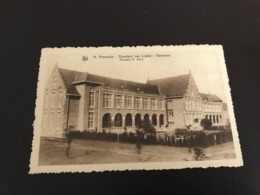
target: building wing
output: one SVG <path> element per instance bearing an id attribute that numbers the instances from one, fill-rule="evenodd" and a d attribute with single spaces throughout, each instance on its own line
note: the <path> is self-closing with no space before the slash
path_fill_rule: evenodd
<path id="1" fill-rule="evenodd" d="M 137 92 L 142 92 L 148 94 L 156 94 L 160 95 L 160 91 L 158 85 L 142 83 L 130 81 L 119 79 L 111 78 L 98 75 L 92 74 L 85 72 L 81 72 L 63 69 L 59 68 L 60 72 L 67 88 L 69 94 L 75 95 L 79 95 L 79 94 L 75 86 L 76 83 L 96 83 L 98 84 L 107 86 L 112 89 L 123 90 L 125 90 Z"/>

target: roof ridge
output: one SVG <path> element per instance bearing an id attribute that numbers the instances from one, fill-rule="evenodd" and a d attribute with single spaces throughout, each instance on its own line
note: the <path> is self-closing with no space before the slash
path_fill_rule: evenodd
<path id="1" fill-rule="evenodd" d="M 166 79 L 170 79 L 179 77 L 184 76 L 190 76 L 190 74 L 181 74 L 183 75 L 178 75 L 174 76 L 166 77 L 155 79 L 151 79 L 148 81 L 153 81 Z"/>
<path id="2" fill-rule="evenodd" d="M 131 80 L 127 80 L 118 78 L 111 77 L 99 75 L 98 74 L 94 74 L 86 72 L 87 74 L 93 76 L 97 76 L 101 77 L 105 79 L 112 79 L 120 81 L 123 81 L 127 83 L 132 82 L 130 83 L 137 84 L 145 85 L 154 86 L 158 86 L 156 84 L 152 84 L 144 82 L 139 82 Z"/>

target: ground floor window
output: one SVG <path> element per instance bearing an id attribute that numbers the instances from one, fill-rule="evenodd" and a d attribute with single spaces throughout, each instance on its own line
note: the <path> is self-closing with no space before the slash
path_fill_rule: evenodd
<path id="1" fill-rule="evenodd" d="M 160 127 L 162 125 L 164 125 L 164 115 L 162 113 L 159 118 L 159 123 Z"/>
<path id="2" fill-rule="evenodd" d="M 152 125 L 157 125 L 157 118 L 156 114 L 153 114 L 152 117 Z"/>
<path id="3" fill-rule="evenodd" d="M 122 127 L 122 115 L 118 113 L 115 117 L 115 127 Z"/>
<path id="4" fill-rule="evenodd" d="M 125 126 L 132 126 L 132 118 L 131 114 L 127 114 L 125 118 Z"/>
<path id="5" fill-rule="evenodd" d="M 142 126 L 142 122 L 141 115 L 140 114 L 136 114 L 135 119 L 135 126 L 138 127 L 138 128 Z"/>
<path id="6" fill-rule="evenodd" d="M 111 117 L 112 116 L 108 113 L 104 115 L 102 121 L 102 127 L 105 128 L 110 128 L 112 124 Z"/>
<path id="7" fill-rule="evenodd" d="M 61 112 L 58 112 L 57 115 L 57 121 L 56 126 L 56 130 L 60 130 L 61 128 L 61 121 L 62 123 L 61 118 Z"/>
<path id="8" fill-rule="evenodd" d="M 144 122 L 145 124 L 149 124 L 150 122 L 149 116 L 150 115 L 146 114 L 144 116 Z"/>

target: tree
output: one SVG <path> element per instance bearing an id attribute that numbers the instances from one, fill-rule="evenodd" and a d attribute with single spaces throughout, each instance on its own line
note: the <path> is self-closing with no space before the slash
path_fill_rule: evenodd
<path id="1" fill-rule="evenodd" d="M 201 120 L 201 123 L 200 123 L 204 130 L 210 130 L 210 129 L 212 125 L 212 123 L 210 119 L 205 118 Z"/>
<path id="2" fill-rule="evenodd" d="M 142 124 L 144 132 L 147 133 L 155 133 L 155 129 L 153 125 L 149 122 L 143 122 L 143 126 Z"/>

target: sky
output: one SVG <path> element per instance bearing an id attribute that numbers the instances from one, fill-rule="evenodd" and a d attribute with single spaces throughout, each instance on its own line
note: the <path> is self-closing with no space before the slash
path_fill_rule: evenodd
<path id="1" fill-rule="evenodd" d="M 165 47 L 161 48 L 145 47 L 138 48 L 134 47 L 130 48 L 84 48 L 78 49 L 72 48 L 64 49 L 44 50 L 42 53 L 41 64 L 44 68 L 45 79 L 48 78 L 55 64 L 62 68 L 90 73 L 109 77 L 141 82 L 146 82 L 148 78 L 150 79 L 156 79 L 187 74 L 191 71 L 200 92 L 214 94 L 218 96 L 224 101 L 226 100 L 226 91 L 224 89 L 227 83 L 223 80 L 223 74 L 226 74 L 224 65 L 221 59 L 223 58 L 217 50 L 211 48 L 194 46 L 192 47 Z M 119 55 L 125 56 L 126 55 L 134 57 L 127 58 L 131 61 L 122 61 L 119 59 Z M 149 57 L 135 57 L 137 55 L 144 55 Z M 113 58 L 104 58 L 104 56 L 113 56 Z M 165 56 L 163 57 L 156 57 L 157 54 Z M 87 57 L 87 60 L 82 60 L 83 56 Z"/>

